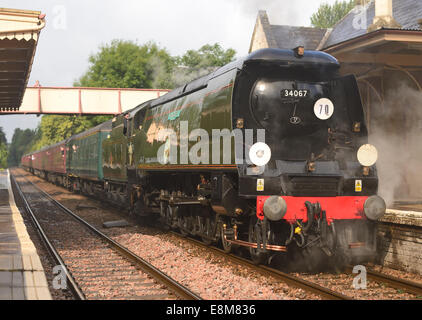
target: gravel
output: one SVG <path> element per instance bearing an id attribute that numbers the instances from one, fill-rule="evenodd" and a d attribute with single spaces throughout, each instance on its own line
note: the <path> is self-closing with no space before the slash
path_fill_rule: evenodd
<path id="1" fill-rule="evenodd" d="M 17 205 L 21 214 L 28 233 L 36 249 L 44 269 L 49 289 L 53 300 L 73 300 L 74 298 L 72 293 L 68 290 L 58 290 L 54 289 L 53 285 L 53 281 L 56 275 L 53 271 L 54 266 L 53 259 L 50 255 L 45 246 L 38 233 L 34 227 L 31 219 L 29 215 L 26 211 L 14 184 L 12 182 L 12 187 L 15 198 L 16 205 Z"/>
<path id="2" fill-rule="evenodd" d="M 116 252 L 107 244 L 74 219 L 56 207 L 51 201 L 40 194 L 35 188 L 20 177 L 15 177 L 44 231 L 57 250 L 87 299 L 176 299 L 177 297 L 161 284 L 143 272 Z M 54 298 L 60 298 L 59 294 Z"/>
<path id="3" fill-rule="evenodd" d="M 413 294 L 405 292 L 402 290 L 390 287 L 383 283 L 379 283 L 371 279 L 367 279 L 366 289 L 355 289 L 353 286 L 354 277 L 358 274 L 347 274 L 343 273 L 339 274 L 321 273 L 313 275 L 300 274 L 301 277 L 307 280 L 317 283 L 322 286 L 329 288 L 334 291 L 339 292 L 354 299 L 373 300 L 404 300 L 417 299 L 418 297 Z"/>
<path id="4" fill-rule="evenodd" d="M 184 239 L 162 230 L 142 224 L 127 215 L 125 210 L 115 208 L 101 201 L 73 193 L 26 173 L 26 177 L 32 181 L 63 204 L 103 232 L 152 264 L 205 299 L 237 300 L 242 299 L 258 300 L 309 299 L 321 299 L 321 297 L 287 285 L 274 278 L 263 276 L 253 269 L 239 265 L 206 249 L 193 244 Z M 416 296 L 368 280 L 368 286 L 366 290 L 356 290 L 352 287 L 353 279 L 356 275 L 321 273 L 316 275 L 302 274 L 292 274 L 358 299 L 414 299 Z M 414 281 L 421 281 L 421 278 L 411 273 L 383 268 L 382 272 Z M 106 229 L 101 225 L 107 221 L 126 219 L 131 225 L 127 227 Z M 85 208 L 81 208 L 82 203 Z"/>

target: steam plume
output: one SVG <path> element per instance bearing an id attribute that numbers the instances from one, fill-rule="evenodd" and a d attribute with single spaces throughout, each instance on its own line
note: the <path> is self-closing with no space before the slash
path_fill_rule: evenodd
<path id="1" fill-rule="evenodd" d="M 379 159 L 377 165 L 380 182 L 379 194 L 386 200 L 387 205 L 391 205 L 395 199 L 421 199 L 422 195 L 422 143 L 421 139 L 422 127 L 422 92 L 409 87 L 405 85 L 402 85 L 395 90 L 390 90 L 385 99 L 384 103 L 371 106 L 372 116 L 371 114 L 370 138 L 370 142 L 376 146 L 379 152 Z"/>

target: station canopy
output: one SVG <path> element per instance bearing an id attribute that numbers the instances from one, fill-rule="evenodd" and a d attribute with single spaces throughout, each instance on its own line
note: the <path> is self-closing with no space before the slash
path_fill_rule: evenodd
<path id="1" fill-rule="evenodd" d="M 38 11 L 21 10 L 0 8 L 0 110 L 15 110 L 20 107 L 29 77 L 41 29 L 45 27 L 45 16 Z"/>

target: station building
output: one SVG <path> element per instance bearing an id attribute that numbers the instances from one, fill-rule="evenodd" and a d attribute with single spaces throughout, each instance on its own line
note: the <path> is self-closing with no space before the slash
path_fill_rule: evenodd
<path id="1" fill-rule="evenodd" d="M 378 166 L 381 181 L 380 192 L 391 205 L 393 201 L 400 202 L 416 202 L 422 200 L 422 144 L 420 138 L 422 131 L 422 0 L 357 0 L 354 8 L 332 28 L 328 29 L 271 24 L 265 11 L 259 11 L 250 45 L 250 52 L 263 48 L 274 48 L 291 49 L 301 45 L 307 50 L 319 50 L 329 53 L 340 61 L 342 74 L 353 74 L 357 77 L 370 135 L 370 142 L 377 146 L 380 154 Z"/>

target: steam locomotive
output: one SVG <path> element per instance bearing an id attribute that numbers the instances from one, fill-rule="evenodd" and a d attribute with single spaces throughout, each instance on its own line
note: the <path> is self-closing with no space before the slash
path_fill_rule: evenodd
<path id="1" fill-rule="evenodd" d="M 159 98 L 146 102 L 108 122 L 54 145 L 22 157 L 22 166 L 50 181 L 77 191 L 105 199 L 128 209 L 133 215 L 158 217 L 171 228 L 178 229 L 182 234 L 200 237 L 207 244 L 218 242 L 226 252 L 237 250 L 249 251 L 250 257 L 255 263 L 266 263 L 276 255 L 288 257 L 290 252 L 302 253 L 305 258 L 316 253 L 325 261 L 356 263 L 371 261 L 376 256 L 376 222 L 386 211 L 385 201 L 377 195 L 378 181 L 376 166 L 377 149 L 368 143 L 368 132 L 355 76 L 340 76 L 338 60 L 326 53 L 306 50 L 300 47 L 292 50 L 262 49 L 174 90 Z"/>

